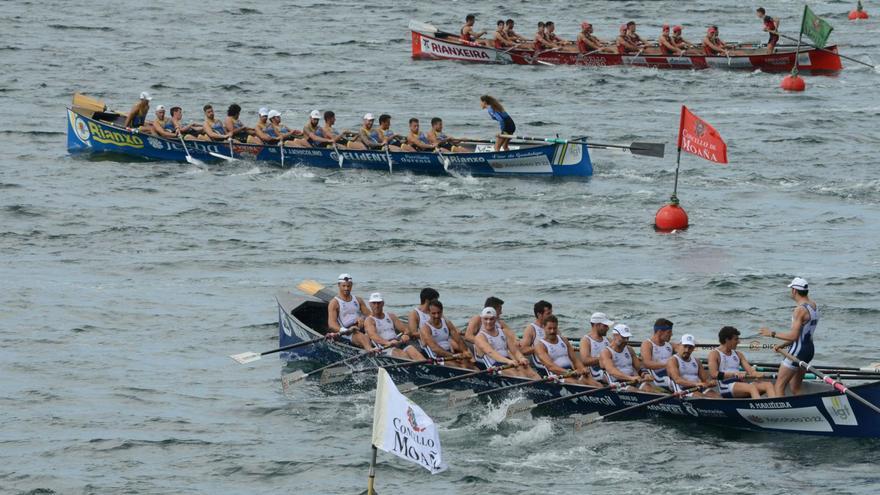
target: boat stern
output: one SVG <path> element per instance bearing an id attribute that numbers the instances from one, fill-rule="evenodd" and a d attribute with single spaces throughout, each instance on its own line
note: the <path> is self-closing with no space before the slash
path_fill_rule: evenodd
<path id="1" fill-rule="evenodd" d="M 554 176 L 583 177 L 588 177 L 593 175 L 593 169 L 588 148 L 586 143 L 581 144 L 569 143 L 557 143 L 554 148 L 551 164 Z"/>

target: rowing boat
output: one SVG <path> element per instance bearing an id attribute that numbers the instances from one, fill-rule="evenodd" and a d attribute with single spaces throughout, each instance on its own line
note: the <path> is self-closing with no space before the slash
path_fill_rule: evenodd
<path id="1" fill-rule="evenodd" d="M 880 415 L 822 382 L 804 382 L 802 395 L 777 398 L 747 399 L 671 398 L 622 416 L 633 418 L 648 414 L 722 427 L 758 431 L 773 431 L 843 437 L 861 437 L 880 438 Z M 317 297 L 280 292 L 276 295 L 279 323 L 279 345 L 284 346 L 321 337 L 327 330 L 327 302 Z M 647 402 L 660 396 L 648 393 L 604 391 L 536 408 L 536 414 L 553 416 L 596 413 L 605 414 L 626 407 Z M 466 374 L 472 370 L 449 366 L 421 365 L 387 369 L 397 383 L 412 382 L 418 385 Z M 360 354 L 363 350 L 340 341 L 325 341 L 318 345 L 303 347 L 292 353 L 282 354 L 285 360 L 306 359 L 329 363 Z M 518 393 L 536 402 L 573 394 L 590 389 L 580 385 L 545 382 L 520 388 Z M 478 392 L 524 382 L 528 380 L 491 373 L 449 382 L 450 387 L 473 390 Z M 849 389 L 876 405 L 880 403 L 880 381 L 853 386 Z M 407 362 L 401 359 L 380 355 L 361 361 L 361 366 L 387 366 Z"/>
<path id="2" fill-rule="evenodd" d="M 509 151 L 479 151 L 473 146 L 474 152 L 397 152 L 381 150 L 337 150 L 330 148 L 303 148 L 287 146 L 246 144 L 236 142 L 182 141 L 178 139 L 168 139 L 126 128 L 120 124 L 120 114 L 86 109 L 74 106 L 68 108 L 67 148 L 71 154 L 108 154 L 152 160 L 186 162 L 188 154 L 202 162 L 215 163 L 230 159 L 245 159 L 287 166 L 303 165 L 326 168 L 346 168 L 409 172 L 418 174 L 439 175 L 457 174 L 475 176 L 531 176 L 588 177 L 592 175 L 592 166 L 587 143 L 559 143 L 523 144 Z"/>
<path id="3" fill-rule="evenodd" d="M 492 64 L 542 65 L 623 66 L 649 67 L 661 69 L 705 69 L 709 68 L 755 70 L 767 72 L 787 72 L 791 70 L 797 57 L 799 71 L 813 73 L 833 73 L 843 68 L 835 46 L 825 47 L 825 51 L 802 45 L 798 55 L 794 46 L 778 46 L 774 54 L 767 53 L 766 48 L 757 47 L 749 48 L 744 45 L 730 52 L 730 56 L 720 55 L 711 56 L 691 51 L 682 56 L 664 55 L 655 47 L 650 47 L 637 54 L 597 53 L 581 54 L 573 47 L 536 52 L 530 44 L 511 49 L 498 49 L 483 44 L 464 42 L 455 34 L 417 27 L 431 25 L 415 22 L 410 25 L 412 39 L 411 50 L 413 60 L 448 60 Z"/>

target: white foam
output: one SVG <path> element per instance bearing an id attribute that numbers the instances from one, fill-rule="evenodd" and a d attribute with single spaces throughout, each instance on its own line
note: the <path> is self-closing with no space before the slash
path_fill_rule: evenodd
<path id="1" fill-rule="evenodd" d="M 489 445 L 494 447 L 505 446 L 531 446 L 553 436 L 553 424 L 550 418 L 541 418 L 534 421 L 532 428 L 518 431 L 508 436 L 498 435 L 493 435 L 489 441 Z"/>

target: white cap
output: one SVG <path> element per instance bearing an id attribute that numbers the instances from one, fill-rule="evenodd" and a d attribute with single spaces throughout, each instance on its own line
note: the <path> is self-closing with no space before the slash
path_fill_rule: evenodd
<path id="1" fill-rule="evenodd" d="M 272 119 L 272 118 L 281 116 L 281 113 L 276 110 L 273 109 L 268 112 L 268 118 Z"/>
<path id="2" fill-rule="evenodd" d="M 682 334 L 680 341 L 681 345 L 690 346 L 695 346 L 696 344 L 694 336 L 690 334 L 684 334 L 683 336 Z"/>
<path id="3" fill-rule="evenodd" d="M 310 118 L 313 119 L 319 119 L 321 118 L 321 114 L 319 110 L 314 110 L 310 112 Z"/>
<path id="4" fill-rule="evenodd" d="M 605 325 L 610 326 L 614 324 L 614 322 L 608 318 L 606 314 L 601 312 L 597 312 L 592 314 L 590 321 L 591 324 L 596 324 L 600 323 Z"/>
<path id="5" fill-rule="evenodd" d="M 140 94 L 140 99 L 149 101 L 153 99 L 152 98 L 148 92 L 145 91 Z"/>
<path id="6" fill-rule="evenodd" d="M 495 309 L 491 307 L 484 307 L 480 314 L 481 317 L 497 317 L 497 313 Z"/>
<path id="7" fill-rule="evenodd" d="M 792 288 L 798 290 L 808 290 L 808 283 L 806 279 L 799 277 L 795 277 L 787 287 Z"/>
<path id="8" fill-rule="evenodd" d="M 269 114 L 269 110 L 265 107 L 261 107 L 258 111 L 258 115 L 261 116 L 265 116 Z"/>
<path id="9" fill-rule="evenodd" d="M 366 113 L 363 118 L 363 120 L 375 120 L 373 114 L 371 113 Z"/>
<path id="10" fill-rule="evenodd" d="M 347 281 L 351 281 L 353 280 L 350 274 L 346 273 L 343 273 L 338 276 L 338 282 Z"/>
<path id="11" fill-rule="evenodd" d="M 617 334 L 624 338 L 628 338 L 632 336 L 632 334 L 628 326 L 622 323 L 617 323 L 619 324 L 614 325 L 612 332 Z"/>
<path id="12" fill-rule="evenodd" d="M 157 112 L 162 111 L 166 111 L 165 106 L 160 104 L 160 105 L 157 106 L 155 110 Z"/>
<path id="13" fill-rule="evenodd" d="M 367 300 L 371 303 L 376 302 L 384 302 L 381 293 L 377 292 L 373 292 L 369 297 L 369 300 Z"/>

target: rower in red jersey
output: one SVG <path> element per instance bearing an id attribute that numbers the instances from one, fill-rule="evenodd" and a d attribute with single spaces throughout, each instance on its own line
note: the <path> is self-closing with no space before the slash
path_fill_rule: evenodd
<path id="1" fill-rule="evenodd" d="M 705 55 L 724 55 L 729 56 L 727 46 L 724 42 L 720 40 L 718 26 L 713 25 L 708 28 L 707 33 L 703 40 L 703 47 Z"/>
<path id="2" fill-rule="evenodd" d="M 631 44 L 635 45 L 638 51 L 644 50 L 646 44 L 636 32 L 636 23 L 633 21 L 629 21 L 626 25 L 627 30 L 626 32 L 626 36 L 628 40 Z"/>
<path id="3" fill-rule="evenodd" d="M 628 36 L 628 32 L 627 25 L 623 24 L 620 28 L 619 34 L 616 40 L 617 47 L 620 54 L 637 53 L 640 49 L 637 45 L 633 44 Z"/>
<path id="4" fill-rule="evenodd" d="M 682 36 L 682 26 L 677 25 L 672 28 L 672 33 L 671 40 L 674 46 L 683 53 L 686 49 L 690 48 L 694 48 L 694 45 L 686 40 Z"/>
<path id="5" fill-rule="evenodd" d="M 542 21 L 537 23 L 537 30 L 534 37 L 534 50 L 537 52 L 550 48 L 552 48 L 552 46 L 548 41 L 545 36 L 545 23 Z"/>
<path id="6" fill-rule="evenodd" d="M 662 26 L 662 32 L 658 39 L 661 52 L 665 55 L 671 55 L 676 54 L 681 57 L 684 53 L 684 48 L 680 48 L 674 41 L 670 32 L 670 27 L 667 23 Z"/>
<path id="7" fill-rule="evenodd" d="M 476 44 L 478 39 L 485 35 L 485 31 L 477 33 L 474 29 L 475 19 L 475 15 L 469 13 L 466 17 L 466 22 L 460 31 L 460 37 L 461 41 L 473 44 Z"/>
<path id="8" fill-rule="evenodd" d="M 591 24 L 587 22 L 583 22 L 581 25 L 581 32 L 577 38 L 577 42 L 578 52 L 582 54 L 599 52 L 604 53 L 616 53 L 616 50 L 600 39 L 592 34 L 593 32 L 593 28 Z"/>
<path id="9" fill-rule="evenodd" d="M 766 10 L 762 7 L 756 8 L 756 14 L 758 18 L 762 19 L 763 23 L 763 30 L 769 33 L 769 38 L 767 43 L 768 53 L 773 53 L 776 45 L 779 39 L 779 35 L 777 33 L 779 25 L 779 19 L 770 16 L 766 14 Z"/>
<path id="10" fill-rule="evenodd" d="M 514 42 L 507 38 L 506 32 L 505 21 L 499 20 L 497 23 L 497 28 L 494 34 L 493 44 L 496 49 L 503 49 L 514 45 Z"/>

